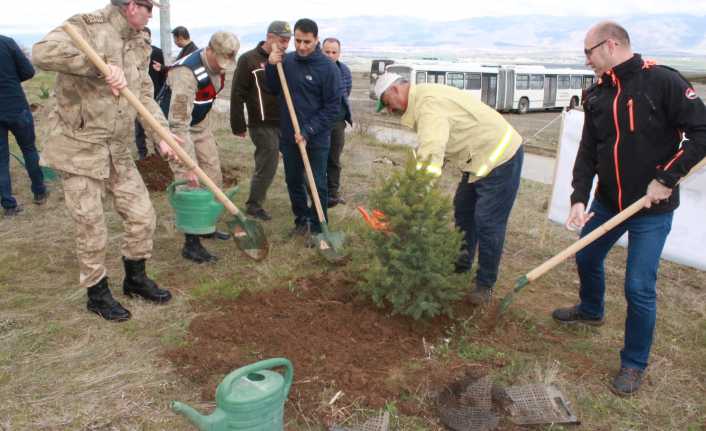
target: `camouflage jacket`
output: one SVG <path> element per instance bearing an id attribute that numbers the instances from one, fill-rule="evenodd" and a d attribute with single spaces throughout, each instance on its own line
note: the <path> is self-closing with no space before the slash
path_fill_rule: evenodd
<path id="1" fill-rule="evenodd" d="M 55 89 L 56 105 L 50 117 L 51 131 L 43 147 L 42 164 L 70 173 L 102 179 L 109 177 L 111 160 L 115 163 L 132 163 L 130 148 L 134 141 L 134 123 L 136 112 L 123 96 L 114 96 L 99 71 L 74 44 L 62 27 L 57 27 L 32 47 L 32 61 L 41 69 L 58 72 Z M 129 88 L 164 127 L 168 127 L 167 121 L 153 97 L 153 85 L 148 73 L 148 68 L 151 48 L 141 33 L 130 27 L 118 7 L 110 5 L 93 13 L 76 15 L 68 19 L 107 63 L 120 67 L 124 72 Z M 156 143 L 161 140 L 155 132 L 147 129 Z"/>
<path id="2" fill-rule="evenodd" d="M 202 121 L 195 125 L 191 125 L 194 106 L 198 85 L 194 74 L 189 67 L 180 66 L 170 68 L 165 86 L 171 89 L 171 96 L 168 120 L 171 132 L 183 140 L 183 149 L 196 161 L 195 149 L 191 133 L 201 133 L 210 127 L 210 111 Z M 205 58 L 202 58 L 206 70 L 217 92 L 222 89 L 221 76 L 208 68 Z"/>

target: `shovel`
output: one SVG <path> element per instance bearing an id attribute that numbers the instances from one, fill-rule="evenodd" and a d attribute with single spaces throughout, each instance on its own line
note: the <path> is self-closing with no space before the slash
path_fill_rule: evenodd
<path id="1" fill-rule="evenodd" d="M 343 249 L 344 235 L 339 232 L 330 232 L 324 215 L 305 146 L 299 143 L 298 145 L 305 169 L 307 179 L 322 232 L 315 236 L 317 251 L 328 261 L 334 263 L 342 262 L 347 256 Z M 283 91 L 295 133 L 296 135 L 301 133 L 286 79 L 283 68 L 282 63 L 277 63 L 277 69 Z"/>
<path id="2" fill-rule="evenodd" d="M 545 262 L 518 279 L 515 286 L 501 301 L 499 307 L 500 316 L 506 312 L 513 300 L 515 295 L 530 283 L 555 267 L 569 257 L 573 255 L 642 209 L 648 201 L 646 195 L 641 198 L 594 230 L 590 233 Z M 681 183 L 686 178 L 706 165 L 706 159 L 704 159 L 693 167 L 687 175 L 683 177 L 677 184 Z"/>
<path id="3" fill-rule="evenodd" d="M 194 170 L 200 181 L 210 189 L 214 195 L 234 217 L 226 222 L 237 245 L 248 257 L 257 261 L 264 259 L 268 255 L 269 245 L 263 229 L 258 223 L 247 218 L 211 179 L 196 164 L 174 139 L 169 131 L 161 125 L 132 92 L 127 87 L 120 90 L 121 95 L 137 110 L 140 115 L 176 153 L 179 158 L 188 169 Z M 110 71 L 107 65 L 71 24 L 65 24 L 64 29 L 78 47 L 105 76 L 109 75 Z"/>

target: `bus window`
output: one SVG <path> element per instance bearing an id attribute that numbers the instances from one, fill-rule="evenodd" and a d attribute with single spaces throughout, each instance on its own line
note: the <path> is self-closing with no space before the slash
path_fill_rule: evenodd
<path id="1" fill-rule="evenodd" d="M 449 72 L 447 78 L 447 84 L 453 87 L 460 89 L 464 89 L 464 74 L 460 72 Z"/>
<path id="2" fill-rule="evenodd" d="M 594 76 L 590 76 L 584 75 L 583 78 L 583 88 L 586 89 L 590 87 L 593 84 L 594 80 Z"/>
<path id="3" fill-rule="evenodd" d="M 445 84 L 445 72 L 428 72 L 427 75 L 427 83 L 432 83 Z"/>
<path id="4" fill-rule="evenodd" d="M 525 74 L 518 74 L 516 77 L 516 89 L 521 90 L 525 90 L 529 89 L 529 75 Z"/>
<path id="5" fill-rule="evenodd" d="M 571 76 L 571 88 L 574 89 L 581 89 L 582 81 L 582 80 L 581 76 Z"/>
<path id="6" fill-rule="evenodd" d="M 530 76 L 530 89 L 536 90 L 537 89 L 543 89 L 544 87 L 544 76 L 542 75 L 534 74 Z"/>
<path id="7" fill-rule="evenodd" d="M 470 90 L 481 90 L 481 73 L 465 73 L 465 89 Z"/>
<path id="8" fill-rule="evenodd" d="M 558 89 L 569 89 L 570 87 L 570 76 L 566 75 L 559 75 L 558 78 Z"/>
<path id="9" fill-rule="evenodd" d="M 417 84 L 426 82 L 426 72 L 420 71 L 416 73 L 416 78 L 415 83 Z"/>

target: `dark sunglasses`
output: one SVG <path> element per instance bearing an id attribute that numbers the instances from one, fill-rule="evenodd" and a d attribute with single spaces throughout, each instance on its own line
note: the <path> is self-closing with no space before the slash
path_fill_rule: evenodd
<path id="1" fill-rule="evenodd" d="M 610 39 L 606 39 L 602 41 L 590 48 L 586 48 L 584 49 L 584 53 L 586 57 L 590 57 L 593 51 L 594 50 L 607 42 Z"/>

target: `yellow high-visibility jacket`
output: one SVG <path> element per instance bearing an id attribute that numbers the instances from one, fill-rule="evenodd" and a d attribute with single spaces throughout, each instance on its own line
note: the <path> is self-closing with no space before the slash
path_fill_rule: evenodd
<path id="1" fill-rule="evenodd" d="M 512 158 L 522 143 L 522 137 L 497 111 L 482 102 L 474 95 L 450 86 L 438 84 L 419 84 L 410 86 L 407 109 L 401 118 L 401 124 L 415 130 L 418 136 L 417 157 L 420 163 L 430 158 L 429 172 L 439 175 L 445 158 L 462 171 L 470 173 L 469 183 L 485 176 L 496 167 Z"/>

